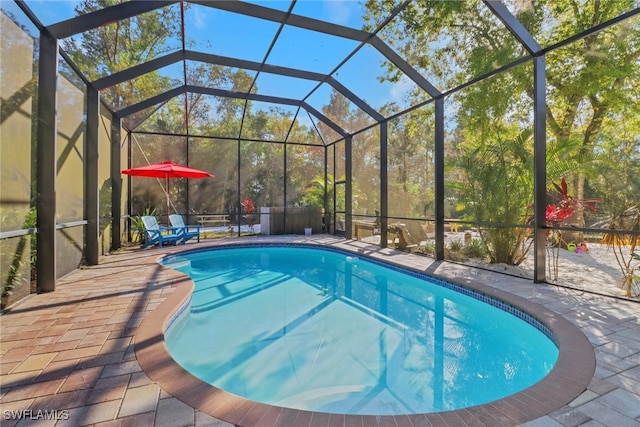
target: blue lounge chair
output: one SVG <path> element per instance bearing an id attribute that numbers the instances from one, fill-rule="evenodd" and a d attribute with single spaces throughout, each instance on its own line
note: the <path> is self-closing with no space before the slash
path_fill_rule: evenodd
<path id="1" fill-rule="evenodd" d="M 157 244 L 161 248 L 163 243 L 170 243 L 175 244 L 179 241 L 180 237 L 175 229 L 170 227 L 162 227 L 158 225 L 157 219 L 153 216 L 142 216 L 141 218 L 145 227 L 145 241 L 142 248 Z"/>
<path id="2" fill-rule="evenodd" d="M 177 214 L 173 214 L 168 217 L 173 228 L 175 228 L 177 233 L 183 244 L 188 240 L 192 238 L 197 238 L 197 242 L 200 242 L 200 225 L 185 225 L 182 216 Z"/>

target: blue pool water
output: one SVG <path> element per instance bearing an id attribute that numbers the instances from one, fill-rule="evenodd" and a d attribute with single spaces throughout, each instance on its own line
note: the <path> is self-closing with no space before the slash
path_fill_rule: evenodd
<path id="1" fill-rule="evenodd" d="M 173 323 L 165 335 L 166 343 L 173 358 L 194 375 L 219 388 L 255 401 L 292 408 L 335 413 L 371 415 L 392 415 L 453 410 L 489 402 L 525 389 L 543 378 L 552 368 L 558 356 L 558 348 L 544 333 L 514 315 L 445 287 L 382 265 L 336 251 L 302 247 L 279 247 L 264 246 L 221 249 L 191 253 L 165 258 L 164 265 L 190 275 L 195 283 L 190 312 Z"/>

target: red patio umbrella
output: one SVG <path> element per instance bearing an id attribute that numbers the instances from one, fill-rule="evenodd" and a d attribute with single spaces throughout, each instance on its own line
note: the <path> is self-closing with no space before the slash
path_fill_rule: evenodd
<path id="1" fill-rule="evenodd" d="M 159 163 L 122 170 L 121 173 L 133 176 L 164 178 L 166 183 L 166 194 L 167 214 L 169 217 L 170 211 L 169 186 L 169 178 L 200 178 L 213 177 L 215 176 L 207 172 L 180 165 L 169 161 L 164 161 Z"/>

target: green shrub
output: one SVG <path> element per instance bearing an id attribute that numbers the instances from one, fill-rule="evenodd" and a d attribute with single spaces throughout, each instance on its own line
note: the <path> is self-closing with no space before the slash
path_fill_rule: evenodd
<path id="1" fill-rule="evenodd" d="M 487 256 L 487 252 L 480 239 L 473 239 L 465 245 L 463 249 L 463 253 L 467 256 L 471 258 L 484 258 Z"/>
<path id="2" fill-rule="evenodd" d="M 141 217 L 146 216 L 152 216 L 156 217 L 157 215 L 155 208 L 146 207 L 141 215 L 129 216 L 131 223 L 131 239 L 132 243 L 142 243 L 144 240 L 145 227 Z"/>
<path id="3" fill-rule="evenodd" d="M 452 252 L 459 252 L 463 249 L 463 245 L 461 241 L 459 240 L 454 240 L 449 243 L 449 250 Z"/>

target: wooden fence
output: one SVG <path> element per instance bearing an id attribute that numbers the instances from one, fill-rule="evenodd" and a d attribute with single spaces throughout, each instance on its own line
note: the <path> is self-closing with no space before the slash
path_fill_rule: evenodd
<path id="1" fill-rule="evenodd" d="M 270 235 L 295 234 L 305 234 L 305 228 L 311 228 L 312 235 L 322 233 L 322 210 L 318 207 L 260 207 L 260 229 L 261 234 Z"/>

